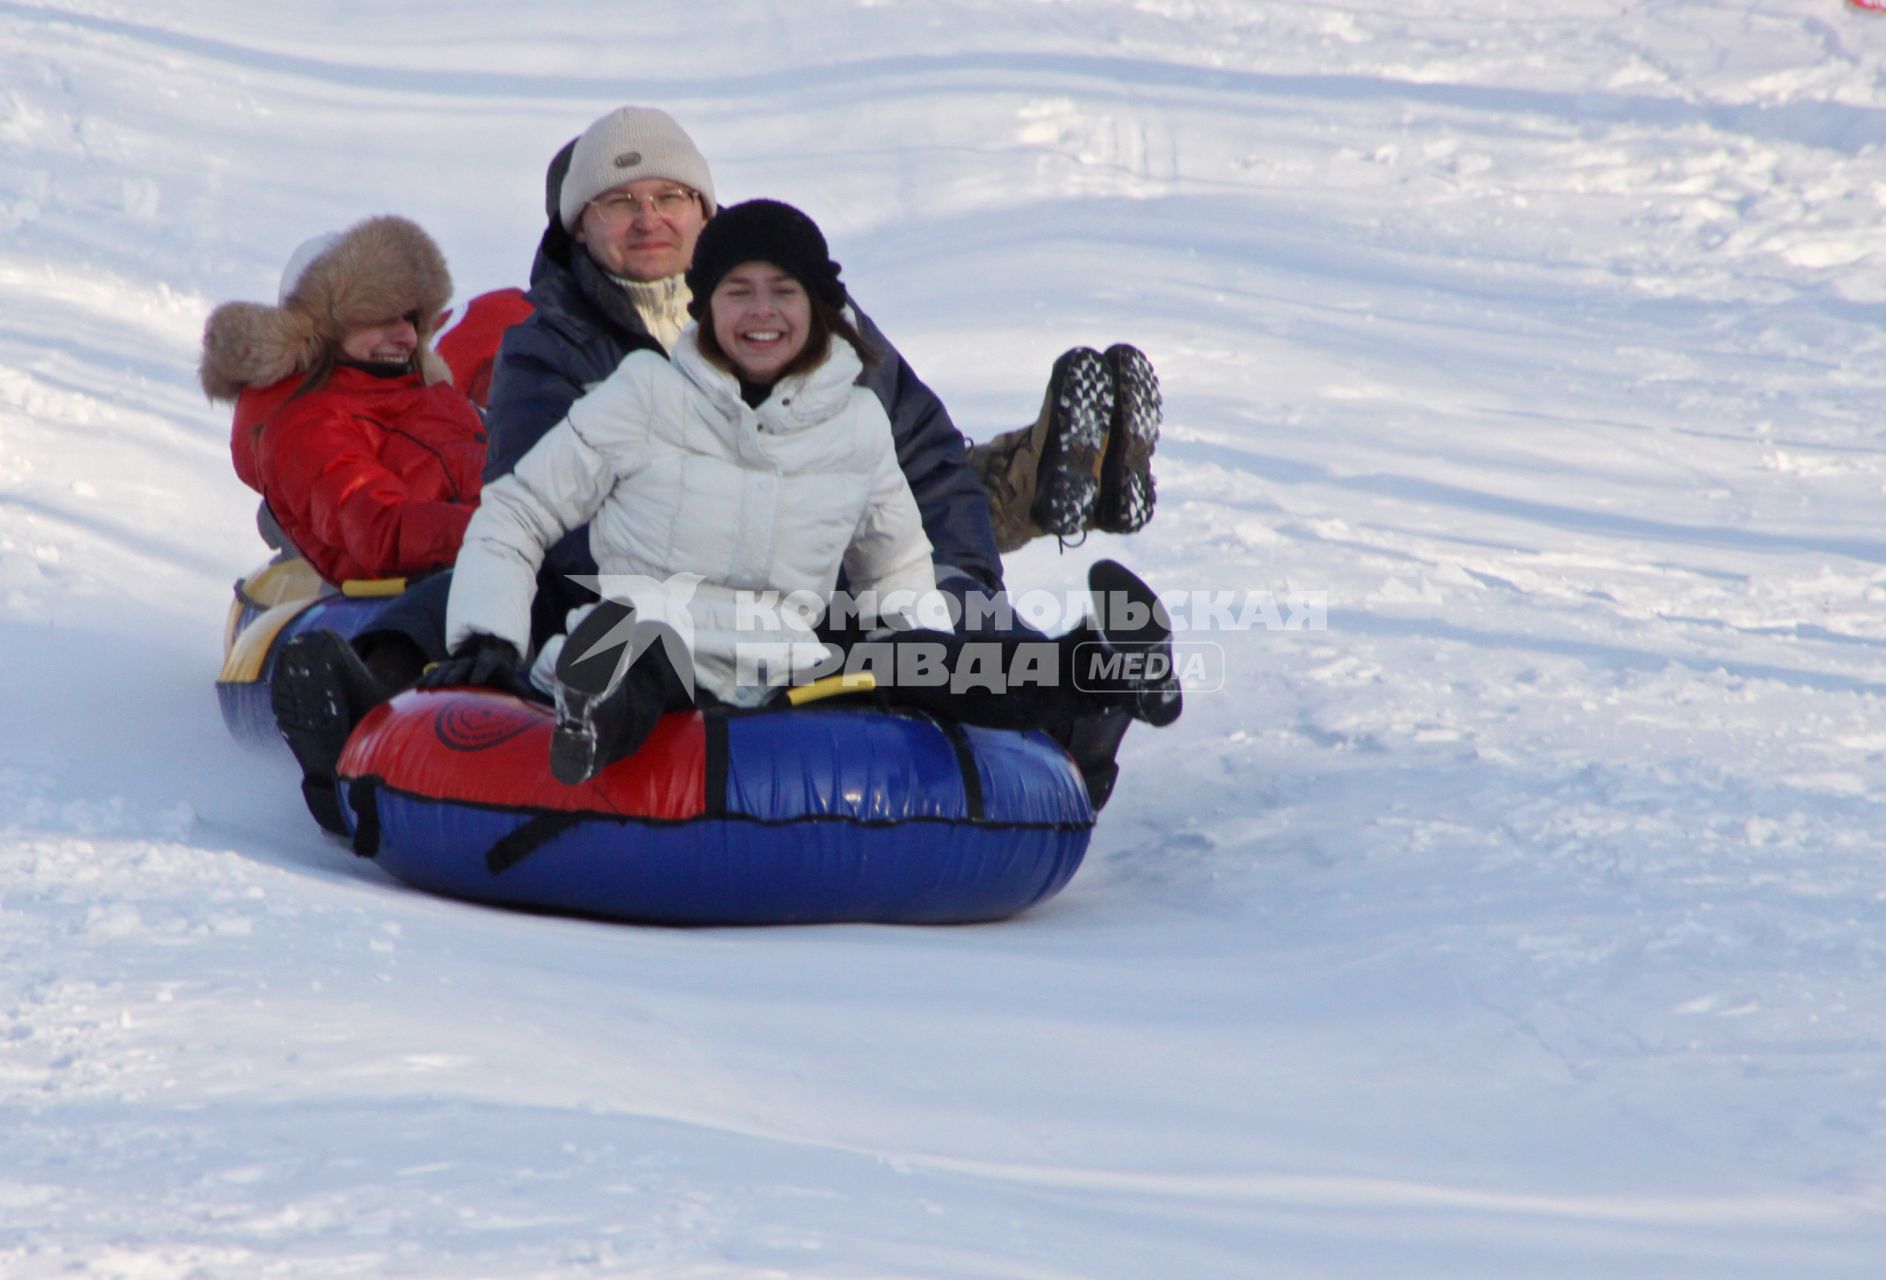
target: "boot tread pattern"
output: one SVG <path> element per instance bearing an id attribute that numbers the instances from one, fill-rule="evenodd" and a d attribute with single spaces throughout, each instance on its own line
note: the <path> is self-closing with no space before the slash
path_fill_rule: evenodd
<path id="1" fill-rule="evenodd" d="M 1074 348 L 1060 357 L 1052 374 L 1050 419 L 1046 442 L 1039 462 L 1033 520 L 1044 533 L 1067 538 L 1091 526 L 1108 430 L 1113 416 L 1113 380 L 1100 353 L 1090 348 Z"/>
<path id="2" fill-rule="evenodd" d="M 1095 525 L 1109 533 L 1132 533 L 1145 526 L 1152 516 L 1157 494 L 1150 463 L 1163 419 L 1163 397 L 1157 376 L 1149 359 L 1135 347 L 1121 343 L 1108 349 L 1105 358 L 1114 382 L 1114 410 L 1095 511 Z"/>

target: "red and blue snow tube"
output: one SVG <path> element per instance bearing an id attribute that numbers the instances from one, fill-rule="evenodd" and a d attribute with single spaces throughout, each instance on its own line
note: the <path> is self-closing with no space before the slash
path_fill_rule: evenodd
<path id="1" fill-rule="evenodd" d="M 1000 920 L 1044 901 L 1068 883 L 1084 856 L 1095 820 L 1079 771 L 1061 747 L 1041 733 L 986 729 L 840 703 L 761 711 L 716 710 L 667 715 L 640 751 L 574 788 L 557 783 L 547 771 L 553 714 L 542 706 L 488 690 L 411 691 L 372 712 L 351 737 L 340 765 L 343 801 L 357 850 L 405 883 L 447 896 L 519 907 L 650 923 L 714 924 L 871 922 L 936 924 Z"/>

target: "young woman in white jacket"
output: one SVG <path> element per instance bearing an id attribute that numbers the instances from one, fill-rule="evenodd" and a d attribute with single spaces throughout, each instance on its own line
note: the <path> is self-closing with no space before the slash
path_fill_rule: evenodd
<path id="1" fill-rule="evenodd" d="M 684 332 L 668 357 L 637 351 L 589 393 L 506 476 L 486 487 L 456 562 L 446 618 L 453 658 L 430 671 L 421 683 L 515 685 L 528 643 L 537 574 L 545 551 L 568 530 L 588 522 L 603 603 L 572 615 L 568 638 L 547 643 L 532 676 L 556 695 L 559 721 L 551 752 L 555 776 L 571 784 L 637 749 L 662 712 L 710 700 L 749 706 L 829 661 L 813 630 L 843 571 L 861 630 L 940 647 L 945 664 L 955 660 L 964 640 L 948 631 L 947 602 L 935 589 L 930 541 L 895 455 L 891 427 L 875 394 L 855 384 L 870 353 L 845 314 L 846 296 L 822 233 L 806 214 L 777 201 L 755 200 L 721 210 L 702 232 L 687 279 L 696 324 Z M 1081 691 L 1063 677 L 1029 690 L 891 689 L 887 698 L 971 722 L 1037 726 L 1094 713 L 1098 701 L 1130 699 L 1139 719 L 1168 724 L 1179 708 L 1176 681 L 1109 678 Z M 1050 643 L 1061 648 L 1108 638 L 1090 627 Z M 1154 604 L 1142 583 L 1128 574 L 1110 581 Z M 1138 640 L 1167 648 L 1163 628 Z"/>

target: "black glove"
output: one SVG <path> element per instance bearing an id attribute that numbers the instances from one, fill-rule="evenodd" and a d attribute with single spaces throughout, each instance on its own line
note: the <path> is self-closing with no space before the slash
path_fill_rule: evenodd
<path id="1" fill-rule="evenodd" d="M 508 641 L 484 633 L 474 633 L 445 660 L 431 666 L 423 672 L 418 681 L 420 687 L 432 689 L 462 686 L 486 687 L 528 696 L 531 686 L 520 671 L 522 659 L 516 648 Z"/>

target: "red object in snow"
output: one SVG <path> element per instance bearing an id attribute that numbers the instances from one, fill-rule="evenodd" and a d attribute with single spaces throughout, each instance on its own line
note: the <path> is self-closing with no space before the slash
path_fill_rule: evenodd
<path id="1" fill-rule="evenodd" d="M 481 294 L 471 300 L 458 324 L 436 338 L 435 349 L 452 370 L 454 384 L 481 409 L 486 407 L 495 360 L 504 332 L 530 315 L 534 309 L 521 289 L 507 288 Z"/>

